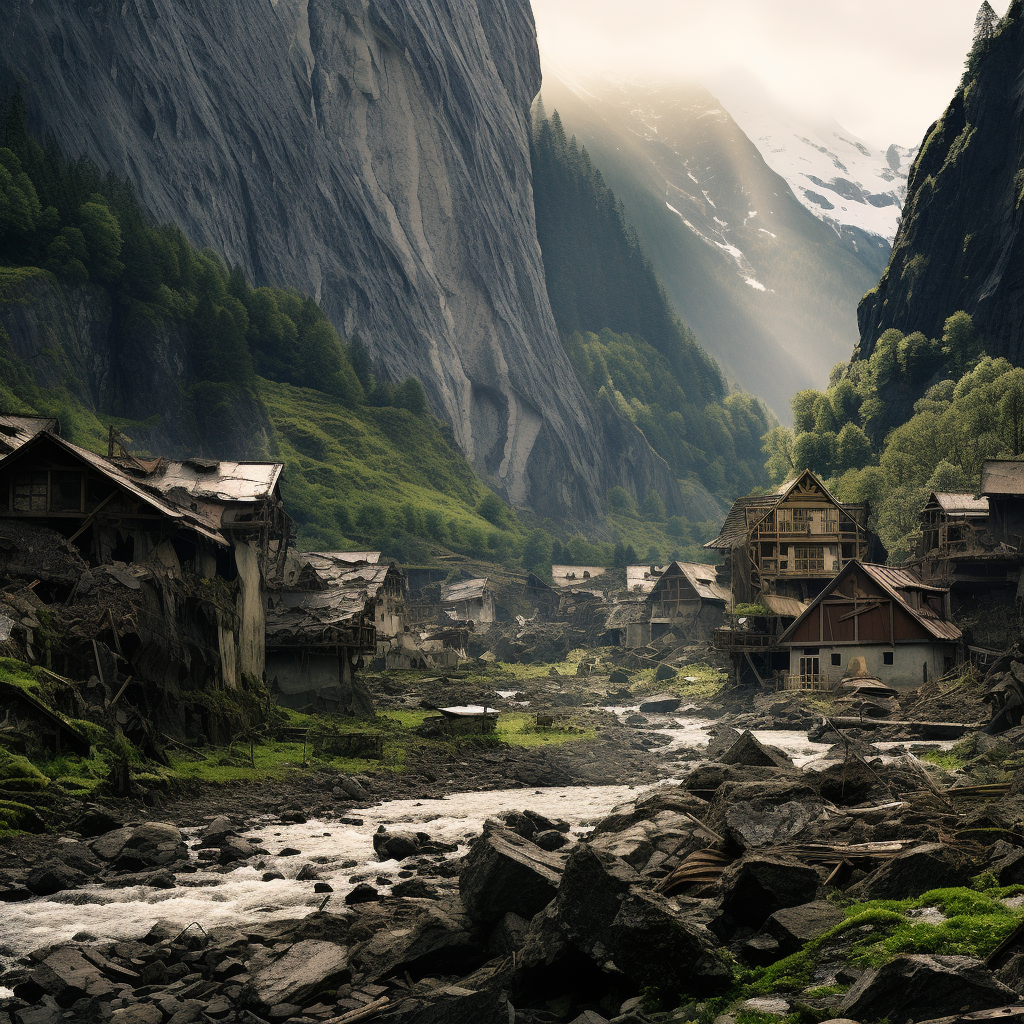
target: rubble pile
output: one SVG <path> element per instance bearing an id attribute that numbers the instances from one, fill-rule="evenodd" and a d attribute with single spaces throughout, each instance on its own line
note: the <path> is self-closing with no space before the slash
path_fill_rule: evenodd
<path id="1" fill-rule="evenodd" d="M 0 1001 L 0 1020 L 31 1024 L 73 1021 L 351 1023 L 363 1020 L 409 1022 L 626 1024 L 720 1018 L 726 1024 L 742 1010 L 900 1024 L 1016 1005 L 1024 991 L 1024 932 L 1015 900 L 990 887 L 1024 881 L 1024 783 L 1016 778 L 987 805 L 959 797 L 954 775 L 928 775 L 910 758 L 888 764 L 852 750 L 818 770 L 799 770 L 784 752 L 723 724 L 711 738 L 707 760 L 678 782 L 662 785 L 615 809 L 583 836 L 527 807 L 488 821 L 462 858 L 424 832 L 379 830 L 370 837 L 378 861 L 399 865 L 402 882 L 383 892 L 364 871 L 347 894 L 334 893 L 311 862 L 296 877 L 310 884 L 310 911 L 300 919 L 217 927 L 156 925 L 142 940 L 99 942 L 84 933 L 68 943 L 35 950 L 0 977 L 13 995 Z M 111 811 L 94 807 L 75 823 L 78 840 L 59 844 L 42 864 L 2 872 L 0 903 L 44 896 L 67 899 L 83 886 L 185 888 L 196 871 L 260 870 L 265 851 L 226 816 L 211 820 L 190 850 L 180 829 L 165 823 L 122 824 Z M 934 937 L 946 921 L 959 944 L 970 946 L 971 915 L 985 913 L 1007 939 L 988 959 L 948 952 Z M 920 922 L 921 932 L 873 963 L 871 951 Z M 919 948 L 928 929 L 936 948 Z M 291 811 L 281 822 L 305 820 Z"/>

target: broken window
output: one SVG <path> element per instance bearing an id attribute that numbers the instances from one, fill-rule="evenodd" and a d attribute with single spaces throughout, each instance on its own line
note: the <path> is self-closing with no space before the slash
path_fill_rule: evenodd
<path id="1" fill-rule="evenodd" d="M 42 512 L 47 511 L 47 493 L 48 475 L 46 471 L 39 472 L 23 472 L 15 474 L 13 484 L 13 511 Z"/>
<path id="2" fill-rule="evenodd" d="M 74 471 L 61 471 L 53 470 L 50 475 L 50 511 L 61 512 L 77 512 L 82 511 L 82 473 Z"/>

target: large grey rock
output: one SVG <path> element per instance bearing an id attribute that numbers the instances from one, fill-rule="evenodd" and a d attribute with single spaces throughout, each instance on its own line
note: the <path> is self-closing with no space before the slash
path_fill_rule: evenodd
<path id="1" fill-rule="evenodd" d="M 770 915 L 783 908 L 799 906 L 814 900 L 820 881 L 814 869 L 793 858 L 761 854 L 749 854 L 727 868 L 721 879 L 723 912 L 737 923 L 760 927 Z"/>
<path id="2" fill-rule="evenodd" d="M 779 749 L 762 744 L 748 729 L 723 754 L 719 755 L 719 762 L 728 765 L 736 764 L 782 768 L 793 768 L 794 764 L 789 756 Z"/>
<path id="3" fill-rule="evenodd" d="M 286 1003 L 304 1005 L 319 993 L 335 987 L 349 977 L 349 952 L 347 948 L 331 942 L 309 939 L 294 944 L 280 957 L 256 973 L 242 995 L 246 1001 L 266 1008 Z"/>
<path id="4" fill-rule="evenodd" d="M 422 380 L 434 412 L 451 422 L 459 448 L 516 503 L 552 513 L 594 514 L 613 483 L 640 495 L 657 489 L 674 508 L 683 500 L 676 479 L 633 426 L 607 409 L 590 407 L 561 344 L 549 304 L 535 223 L 529 150 L 530 106 L 542 83 L 534 23 L 528 0 L 470 0 L 454 5 L 433 0 L 206 0 L 168 5 L 145 0 L 90 5 L 62 0 L 13 6 L 0 37 L 0 63 L 12 80 L 33 81 L 28 95 L 37 129 L 72 157 L 87 156 L 103 170 L 128 177 L 155 221 L 176 223 L 197 246 L 210 246 L 230 264 L 240 264 L 255 284 L 291 284 L 316 297 L 342 334 L 358 331 L 393 381 L 412 375 Z M 189 344 L 163 336 L 161 357 L 113 346 L 108 309 L 96 311 L 101 331 L 78 330 L 72 372 L 88 383 L 92 399 L 137 420 L 172 412 L 193 360 Z M 4 319 L 17 355 L 50 372 L 43 386 L 63 384 L 59 359 L 38 359 L 51 336 L 19 318 L 20 306 Z M 253 412 L 250 445 L 259 447 L 261 422 Z M 187 431 L 187 417 L 178 409 L 172 418 Z M 240 422 L 233 440 L 247 440 Z"/>
<path id="5" fill-rule="evenodd" d="M 880 866 L 847 890 L 847 894 L 857 900 L 888 899 L 907 899 L 933 889 L 963 885 L 976 870 L 963 852 L 942 844 L 925 844 L 903 852 Z"/>
<path id="6" fill-rule="evenodd" d="M 162 867 L 177 861 L 187 859 L 188 853 L 182 833 L 176 826 L 166 823 L 151 822 L 138 826 L 122 828 L 93 840 L 89 846 L 94 854 L 106 860 L 114 862 L 117 867 L 126 870 L 141 870 L 148 867 Z"/>
<path id="7" fill-rule="evenodd" d="M 659 694 L 644 699 L 639 706 L 639 711 L 647 713 L 669 713 L 675 711 L 681 705 L 681 698 L 672 694 Z M 670 670 L 670 677 L 676 674 L 674 670 Z M 659 672 L 666 667 L 660 665 Z M 659 680 L 665 677 L 658 675 Z"/>
<path id="8" fill-rule="evenodd" d="M 820 801 L 801 801 L 791 800 L 776 804 L 758 799 L 733 803 L 726 807 L 722 815 L 727 837 L 742 849 L 759 849 L 787 842 L 821 817 L 824 808 Z"/>
<path id="9" fill-rule="evenodd" d="M 956 1014 L 999 1007 L 1016 1001 L 1016 993 L 998 980 L 979 960 L 962 956 L 908 955 L 899 957 L 877 970 L 868 971 L 848 992 L 841 1005 L 841 1012 L 857 1020 L 872 1021 L 886 1019 L 892 1024 L 903 1024 Z"/>
<path id="10" fill-rule="evenodd" d="M 68 946 L 52 951 L 32 973 L 31 981 L 46 993 L 52 996 L 63 1006 L 69 1006 L 79 999 L 111 997 L 116 993 L 114 985 L 77 949 Z"/>
<path id="11" fill-rule="evenodd" d="M 744 945 L 744 956 L 751 963 L 762 965 L 769 964 L 798 951 L 801 947 L 839 924 L 844 918 L 843 910 L 833 904 L 825 901 L 815 902 L 779 910 L 770 916 L 757 934 Z"/>
<path id="12" fill-rule="evenodd" d="M 495 922 L 510 911 L 528 919 L 532 917 L 555 898 L 565 861 L 559 855 L 545 851 L 508 829 L 489 825 L 465 858 L 459 881 L 460 894 L 467 911 L 473 919 L 485 923 Z"/>

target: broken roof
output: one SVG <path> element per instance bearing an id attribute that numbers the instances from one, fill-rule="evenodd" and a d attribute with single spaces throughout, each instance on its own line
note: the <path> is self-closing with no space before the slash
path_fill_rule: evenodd
<path id="1" fill-rule="evenodd" d="M 934 492 L 931 496 L 931 501 L 938 505 L 945 512 L 953 515 L 976 516 L 983 516 L 989 514 L 989 499 L 985 496 L 976 497 L 971 493 L 949 492 Z"/>
<path id="2" fill-rule="evenodd" d="M 187 509 L 161 495 L 141 486 L 128 472 L 114 462 L 65 440 L 52 433 L 45 431 L 37 434 L 17 449 L 16 458 L 30 458 L 31 451 L 45 443 L 53 443 L 66 453 L 83 462 L 136 498 L 183 527 L 192 530 L 226 547 L 230 543 L 218 528 L 219 522 L 214 518 L 202 514 L 197 510 Z"/>
<path id="3" fill-rule="evenodd" d="M 603 575 L 607 572 L 606 567 L 562 565 L 552 565 L 552 577 L 556 586 L 561 587 L 573 586 L 585 580 Z"/>
<path id="4" fill-rule="evenodd" d="M 1024 461 L 1008 460 L 985 460 L 982 467 L 981 484 L 981 493 L 987 495 L 1024 495 Z"/>
<path id="5" fill-rule="evenodd" d="M 46 431 L 56 435 L 59 427 L 58 421 L 53 418 L 0 414 L 0 457 L 12 452 L 41 432 Z"/>
<path id="6" fill-rule="evenodd" d="M 655 566 L 648 564 L 644 565 L 626 565 L 626 572 L 627 590 L 631 592 L 650 593 L 660 577 L 664 572 L 667 566 Z"/>
<path id="7" fill-rule="evenodd" d="M 141 481 L 144 485 L 179 501 L 186 495 L 195 501 L 232 502 L 257 502 L 269 498 L 278 484 L 284 464 L 260 462 L 232 462 L 201 459 L 196 458 L 180 461 L 158 460 L 151 470 L 148 462 L 132 460 L 130 472 L 136 467 L 149 469 Z"/>
<path id="8" fill-rule="evenodd" d="M 613 605 L 606 616 L 605 629 L 615 629 L 622 628 L 630 624 L 641 623 L 648 621 L 650 614 L 650 607 L 644 599 L 622 601 Z"/>
<path id="9" fill-rule="evenodd" d="M 479 578 L 453 583 L 442 587 L 441 600 L 443 604 L 455 603 L 483 598 L 484 594 L 490 587 L 489 580 L 485 578 Z"/>
<path id="10" fill-rule="evenodd" d="M 731 603 L 732 598 L 729 590 L 718 582 L 714 566 L 701 563 L 674 561 L 665 570 L 656 582 L 651 591 L 652 598 L 657 595 L 662 583 L 675 576 L 682 575 L 690 584 L 701 599 L 709 601 Z"/>
<path id="11" fill-rule="evenodd" d="M 826 597 L 834 592 L 841 581 L 856 568 L 860 568 L 928 632 L 938 640 L 955 641 L 962 639 L 962 631 L 951 622 L 940 618 L 930 609 L 915 609 L 906 599 L 903 591 L 916 590 L 937 593 L 947 593 L 948 589 L 925 584 L 914 571 L 851 560 L 843 569 L 806 608 L 799 618 L 790 625 L 780 638 L 780 642 L 785 642 L 801 623 Z"/>
<path id="12" fill-rule="evenodd" d="M 322 552 L 306 552 L 297 557 L 309 567 L 323 586 L 327 588 L 367 589 L 371 597 L 376 597 L 378 591 L 385 583 L 389 575 L 401 577 L 404 582 L 404 575 L 392 564 L 381 565 L 364 561 L 349 561 L 346 553 Z"/>

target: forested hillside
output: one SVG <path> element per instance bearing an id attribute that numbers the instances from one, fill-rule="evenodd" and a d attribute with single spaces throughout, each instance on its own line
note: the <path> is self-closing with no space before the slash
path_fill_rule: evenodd
<path id="1" fill-rule="evenodd" d="M 680 480 L 698 481 L 725 502 L 765 481 L 759 440 L 771 425 L 767 411 L 758 400 L 744 393 L 729 394 L 720 369 L 676 314 L 616 196 L 575 136 L 568 140 L 556 110 L 549 119 L 540 109 L 535 121 L 533 145 L 534 191 L 538 230 L 553 313 L 578 378 L 594 398 L 608 402 L 637 425 Z"/>
<path id="2" fill-rule="evenodd" d="M 429 414 L 423 389 L 413 377 L 395 387 L 376 377 L 359 339 L 341 340 L 318 304 L 294 290 L 250 286 L 240 268 L 228 268 L 215 252 L 195 249 L 177 227 L 149 225 L 130 187 L 84 161 L 69 162 L 54 145 L 43 147 L 28 134 L 23 107 L 17 97 L 3 113 L 0 157 L 0 406 L 7 412 L 35 412 L 58 417 L 69 440 L 104 451 L 108 422 L 128 432 L 140 449 L 166 454 L 280 459 L 287 464 L 283 489 L 305 547 L 381 546 L 397 556 L 421 557 L 425 545 L 444 546 L 476 556 L 508 557 L 523 545 L 516 515 L 483 485 L 453 444 L 450 431 Z M 82 350 L 72 322 L 81 306 L 99 312 L 87 318 L 90 348 Z M 176 391 L 173 401 L 156 400 L 153 385 Z M 95 382 L 90 378 L 97 360 L 110 363 Z M 169 373 L 157 374 L 152 363 L 173 362 Z"/>

